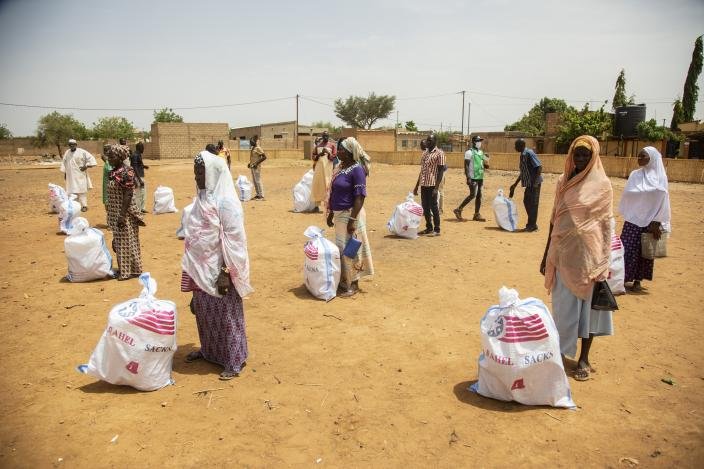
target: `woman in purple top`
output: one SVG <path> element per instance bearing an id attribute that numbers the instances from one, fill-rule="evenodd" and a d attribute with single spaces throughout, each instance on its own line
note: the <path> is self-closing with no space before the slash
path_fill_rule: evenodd
<path id="1" fill-rule="evenodd" d="M 354 237 L 362 243 L 354 258 L 350 258 L 344 255 L 341 256 L 341 275 L 339 288 L 341 297 L 350 297 L 359 291 L 358 280 L 362 277 L 372 275 L 374 271 L 371 252 L 366 232 L 366 215 L 363 206 L 366 195 L 366 179 L 369 174 L 370 164 L 370 158 L 364 151 L 355 138 L 347 137 L 338 141 L 337 153 L 340 163 L 332 177 L 327 218 L 327 225 L 335 228 L 335 241 L 342 254 L 350 238 Z"/>

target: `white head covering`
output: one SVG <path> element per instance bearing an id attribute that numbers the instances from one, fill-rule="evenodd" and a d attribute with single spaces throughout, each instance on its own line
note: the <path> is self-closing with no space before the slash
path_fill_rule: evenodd
<path id="1" fill-rule="evenodd" d="M 368 175 L 370 171 L 371 162 L 371 158 L 364 150 L 357 140 L 353 137 L 346 137 L 341 143 L 343 147 L 353 155 L 353 159 L 364 167 L 367 174 Z"/>
<path id="2" fill-rule="evenodd" d="M 653 221 L 661 222 L 665 231 L 670 231 L 671 212 L 669 196 L 669 185 L 665 169 L 660 152 L 652 146 L 644 147 L 650 158 L 648 164 L 631 172 L 622 195 L 619 206 L 619 211 L 625 220 L 640 227 L 646 227 Z"/>
<path id="3" fill-rule="evenodd" d="M 223 159 L 203 150 L 198 156 L 204 161 L 206 173 L 206 190 L 199 191 L 190 215 L 184 223 L 187 235 L 185 243 L 186 247 L 182 262 L 182 268 L 201 289 L 212 296 L 221 297 L 217 290 L 216 281 L 223 264 L 228 267 L 233 284 L 242 298 L 252 292 L 249 276 L 249 261 L 246 234 L 244 227 L 244 215 L 241 203 L 237 196 L 231 174 Z"/>
<path id="4" fill-rule="evenodd" d="M 74 139 L 72 138 L 68 140 L 68 144 L 77 144 L 77 141 Z"/>

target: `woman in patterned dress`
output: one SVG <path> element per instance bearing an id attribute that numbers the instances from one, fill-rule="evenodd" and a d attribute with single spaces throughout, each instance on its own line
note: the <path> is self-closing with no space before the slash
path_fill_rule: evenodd
<path id="1" fill-rule="evenodd" d="M 330 194 L 328 204 L 327 226 L 335 228 L 335 242 L 341 253 L 353 235 L 362 243 L 354 259 L 341 255 L 341 273 L 339 289 L 343 291 L 338 295 L 346 298 L 355 294 L 359 291 L 358 281 L 361 277 L 373 275 L 374 271 L 372 257 L 366 230 L 366 214 L 363 206 L 366 196 L 366 178 L 369 174 L 370 158 L 364 151 L 355 138 L 348 137 L 338 140 L 337 155 L 341 161 L 332 177 Z"/>
<path id="2" fill-rule="evenodd" d="M 124 165 L 123 161 L 129 156 L 129 147 L 122 145 L 110 145 L 106 150 L 109 163 L 113 168 L 109 175 L 106 206 L 108 227 L 112 231 L 113 237 L 112 247 L 116 254 L 119 271 L 117 275 L 118 280 L 126 280 L 133 277 L 138 277 L 142 272 L 142 266 L 139 237 L 139 226 L 145 226 L 142 213 L 133 201 L 133 194 L 136 178 L 134 171 L 131 167 Z"/>
<path id="3" fill-rule="evenodd" d="M 249 283 L 249 263 L 242 207 L 234 189 L 232 178 L 224 160 L 204 150 L 194 161 L 194 170 L 198 193 L 191 212 L 184 223 L 186 227 L 185 250 L 182 263 L 182 274 L 181 291 L 194 293 L 189 307 L 196 318 L 201 349 L 187 354 L 186 362 L 202 359 L 221 365 L 224 369 L 220 375 L 220 380 L 229 380 L 237 376 L 246 365 L 248 351 L 242 298 L 253 291 Z"/>
<path id="4" fill-rule="evenodd" d="M 653 276 L 654 260 L 642 258 L 641 233 L 651 233 L 655 239 L 659 239 L 664 232 L 669 232 L 671 212 L 669 197 L 669 184 L 660 152 L 652 146 L 642 148 L 638 155 L 638 163 L 640 168 L 635 170 L 630 174 L 619 205 L 619 210 L 624 219 L 624 223 L 621 236 L 625 251 L 624 259 L 625 263 L 625 282 L 633 284 L 627 288 L 635 293 L 642 290 L 641 281 L 645 279 L 652 281 Z"/>

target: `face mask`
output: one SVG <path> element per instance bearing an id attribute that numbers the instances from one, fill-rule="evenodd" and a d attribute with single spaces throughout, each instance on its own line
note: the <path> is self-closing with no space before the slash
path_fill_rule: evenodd
<path id="1" fill-rule="evenodd" d="M 481 148 L 482 142 L 480 141 L 476 142 L 475 143 L 475 148 L 479 150 Z"/>

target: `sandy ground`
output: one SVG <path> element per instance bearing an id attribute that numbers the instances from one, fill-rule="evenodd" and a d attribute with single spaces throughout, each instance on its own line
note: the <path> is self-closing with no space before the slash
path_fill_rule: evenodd
<path id="1" fill-rule="evenodd" d="M 404 240 L 388 236 L 385 224 L 395 205 L 401 202 L 416 180 L 417 167 L 376 165 L 369 181 L 368 221 L 377 275 L 362 282 L 363 294 L 326 303 L 311 298 L 302 283 L 304 229 L 311 224 L 323 225 L 322 215 L 292 213 L 291 189 L 306 169 L 304 161 L 267 161 L 263 176 L 268 200 L 245 204 L 254 293 L 245 303 L 250 357 L 241 377 L 225 383 L 218 380 L 219 367 L 205 363 L 184 364 L 184 355 L 198 347 L 197 326 L 187 307 L 190 296 L 179 292 L 181 243 L 174 235 L 181 214 L 148 215 L 141 236 L 144 265 L 159 282 L 158 297 L 175 301 L 179 309 L 178 343 L 173 372 L 176 384 L 152 393 L 109 385 L 75 371 L 75 366 L 86 362 L 104 329 L 111 305 L 139 295 L 138 281 L 73 284 L 59 283 L 66 271 L 62 236 L 56 234 L 56 216 L 47 214 L 47 183 L 62 181 L 58 169 L 0 169 L 0 218 L 3 227 L 0 287 L 4 398 L 0 402 L 0 467 L 238 466 L 423 467 L 603 466 L 626 467 L 638 462 L 640 467 L 693 466 L 704 459 L 704 355 L 699 343 L 704 332 L 700 309 L 704 294 L 697 280 L 702 264 L 704 186 L 671 183 L 674 234 L 669 243 L 669 258 L 656 260 L 655 279 L 643 295 L 620 296 L 613 337 L 595 339 L 591 361 L 598 371 L 589 382 L 570 381 L 578 411 L 536 408 L 489 400 L 465 390 L 476 377 L 480 347 L 478 321 L 504 284 L 518 289 L 522 296 L 536 296 L 549 303 L 539 270 L 557 176 L 546 176 L 537 234 L 508 233 L 495 228 L 490 202 L 499 187 L 507 187 L 516 174 L 489 172 L 485 187 L 485 223 L 452 221 L 451 210 L 467 190 L 459 170 L 450 170 L 446 188 L 447 198 L 442 237 Z M 192 166 L 186 162 L 154 164 L 147 174 L 150 194 L 160 183 L 174 188 L 179 209 L 187 204 L 193 193 Z M 96 188 L 90 195 L 89 219 L 94 225 L 106 220 L 100 197 L 100 169 L 91 170 Z M 222 387 L 210 397 L 198 397 L 194 391 Z M 613 179 L 617 199 L 626 181 Z M 232 172 L 246 174 L 246 167 L 238 164 Z M 673 386 L 660 380 L 672 376 Z"/>

